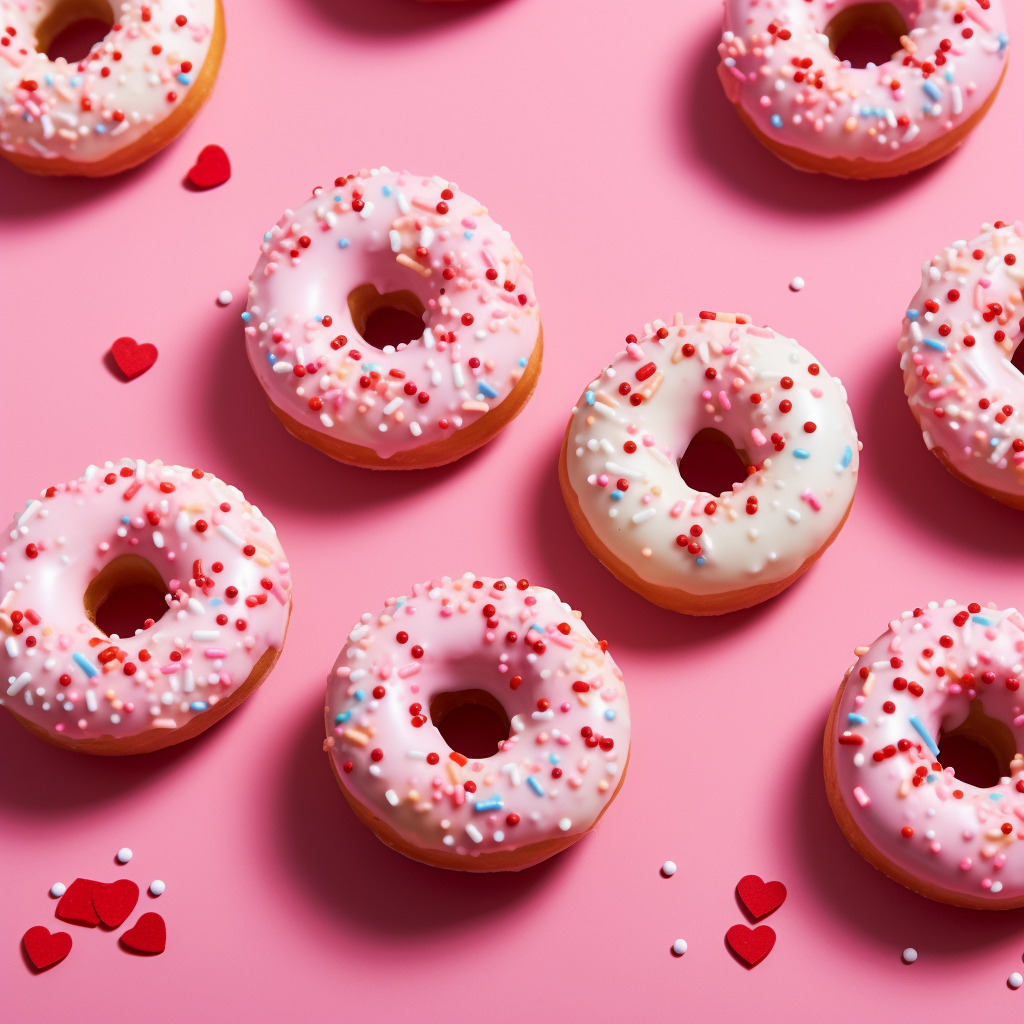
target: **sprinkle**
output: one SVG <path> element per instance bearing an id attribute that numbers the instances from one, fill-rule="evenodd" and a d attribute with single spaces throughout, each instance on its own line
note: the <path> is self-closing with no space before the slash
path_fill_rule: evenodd
<path id="1" fill-rule="evenodd" d="M 795 276 L 791 281 L 789 285 L 790 291 L 797 292 L 804 288 L 805 282 L 803 278 L 799 276 Z"/>
<path id="2" fill-rule="evenodd" d="M 149 886 L 149 891 L 152 896 L 158 897 L 164 893 L 166 886 L 162 880 L 156 879 L 151 882 Z"/>
<path id="3" fill-rule="evenodd" d="M 680 938 L 673 942 L 672 949 L 673 954 L 677 956 L 681 956 L 686 953 L 688 947 L 686 941 Z"/>
<path id="4" fill-rule="evenodd" d="M 939 753 L 939 749 L 929 732 L 921 722 L 918 716 L 914 715 L 909 717 L 909 722 L 922 738 L 934 757 L 938 757 Z"/>
<path id="5" fill-rule="evenodd" d="M 218 304 L 223 307 L 229 305 L 233 300 L 233 295 L 231 291 L 227 290 L 222 290 L 217 297 Z"/>
<path id="6" fill-rule="evenodd" d="M 783 121 L 782 117 L 778 114 L 773 114 L 770 120 L 771 125 L 780 130 L 783 126 Z"/>
<path id="7" fill-rule="evenodd" d="M 675 874 L 678 866 L 672 860 L 666 860 L 661 868 L 662 875 L 667 878 Z"/>
<path id="8" fill-rule="evenodd" d="M 530 787 L 538 796 L 544 796 L 544 791 L 540 783 L 535 775 L 531 775 L 527 777 L 527 782 Z"/>
<path id="9" fill-rule="evenodd" d="M 1007 984 L 1010 988 L 1015 990 L 1021 987 L 1024 982 L 1024 976 L 1018 972 L 1014 972 L 1007 978 Z"/>
<path id="10" fill-rule="evenodd" d="M 564 832 L 570 830 L 572 823 L 568 817 L 564 817 L 559 820 L 558 825 L 559 829 Z"/>
<path id="11" fill-rule="evenodd" d="M 477 812 L 483 812 L 503 809 L 504 805 L 501 797 L 496 795 L 486 800 L 478 801 L 473 805 Z"/>
<path id="12" fill-rule="evenodd" d="M 385 796 L 391 806 L 397 806 L 399 802 L 399 798 L 397 794 L 394 790 L 390 789 L 386 791 Z"/>
<path id="13" fill-rule="evenodd" d="M 120 849 L 115 856 L 119 864 L 126 864 L 133 858 L 133 851 L 129 848 L 125 847 Z"/>
<path id="14" fill-rule="evenodd" d="M 492 399 L 498 397 L 499 392 L 491 385 L 485 381 L 479 381 L 477 386 L 479 391 L 487 397 Z"/>
<path id="15" fill-rule="evenodd" d="M 853 794 L 858 803 L 862 807 L 866 807 L 870 805 L 871 801 L 869 797 L 862 787 L 858 786 L 853 789 Z"/>
<path id="16" fill-rule="evenodd" d="M 922 87 L 929 97 L 933 100 L 937 102 L 941 100 L 942 96 L 941 92 L 935 84 L 928 80 L 922 82 Z"/>
<path id="17" fill-rule="evenodd" d="M 934 339 L 925 339 L 924 342 L 925 346 L 934 350 L 941 351 L 947 351 L 947 346 L 943 343 Z"/>
<path id="18" fill-rule="evenodd" d="M 908 947 L 902 951 L 902 958 L 905 964 L 912 964 L 917 960 L 918 956 L 917 950 L 911 947 Z"/>
<path id="19" fill-rule="evenodd" d="M 471 823 L 466 825 L 466 832 L 474 843 L 478 843 L 482 842 L 483 838 L 482 834 L 476 826 Z"/>
<path id="20" fill-rule="evenodd" d="M 98 675 L 98 670 L 79 652 L 73 652 L 72 658 L 90 679 Z"/>
<path id="21" fill-rule="evenodd" d="M 810 456 L 810 452 L 804 449 L 796 448 L 792 450 L 794 457 L 801 459 L 808 459 Z"/>
<path id="22" fill-rule="evenodd" d="M 59 898 L 63 896 L 66 891 L 66 886 L 61 882 L 55 882 L 51 887 L 49 891 L 50 896 L 54 898 Z"/>

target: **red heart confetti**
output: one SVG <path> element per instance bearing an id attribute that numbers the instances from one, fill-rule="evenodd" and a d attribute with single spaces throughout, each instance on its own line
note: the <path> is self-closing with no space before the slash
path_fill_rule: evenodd
<path id="1" fill-rule="evenodd" d="M 201 152 L 195 164 L 188 173 L 188 179 L 196 188 L 205 189 L 216 187 L 228 181 L 231 176 L 231 169 L 229 160 L 225 151 L 219 145 L 208 145 Z"/>
<path id="2" fill-rule="evenodd" d="M 111 348 L 111 353 L 118 367 L 128 380 L 132 380 L 144 373 L 154 365 L 157 359 L 158 353 L 156 346 L 148 343 L 140 345 L 131 337 L 121 337 L 114 342 Z"/>
<path id="3" fill-rule="evenodd" d="M 166 928 L 163 918 L 157 913 L 149 912 L 143 914 L 132 928 L 121 935 L 120 940 L 125 946 L 136 952 L 151 954 L 159 954 L 165 950 L 166 942 Z"/>
<path id="4" fill-rule="evenodd" d="M 72 947 L 72 937 L 66 932 L 51 933 L 43 926 L 36 926 L 29 929 L 23 937 L 23 946 L 36 970 L 42 970 L 61 962 L 69 953 Z"/>
<path id="5" fill-rule="evenodd" d="M 737 892 L 743 904 L 755 920 L 761 919 L 779 908 L 784 902 L 787 896 L 787 890 L 784 884 L 778 881 L 773 881 L 766 883 L 757 875 L 747 875 L 742 878 L 737 885 Z"/>
<path id="6" fill-rule="evenodd" d="M 111 928 L 116 928 L 126 920 L 137 904 L 140 891 L 137 884 L 127 879 L 122 879 L 110 884 L 98 884 L 92 893 L 92 900 L 95 910 L 103 924 Z"/>
<path id="7" fill-rule="evenodd" d="M 100 922 L 93 903 L 93 891 L 102 884 L 91 880 L 77 878 L 66 890 L 56 907 L 55 916 L 64 921 L 71 923 L 93 926 Z"/>
<path id="8" fill-rule="evenodd" d="M 771 951 L 776 941 L 776 934 L 772 928 L 766 925 L 762 925 L 755 929 L 751 929 L 745 925 L 737 924 L 730 928 L 726 935 L 726 941 L 735 953 L 752 968 L 765 959 Z"/>

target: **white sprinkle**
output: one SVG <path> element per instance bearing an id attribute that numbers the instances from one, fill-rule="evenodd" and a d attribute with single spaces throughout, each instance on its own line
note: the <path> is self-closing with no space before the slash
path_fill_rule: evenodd
<path id="1" fill-rule="evenodd" d="M 787 510 L 787 516 L 794 524 L 800 521 L 801 517 L 800 513 L 793 509 Z"/>
<path id="2" fill-rule="evenodd" d="M 400 252 L 402 248 L 402 241 L 400 233 L 396 230 L 393 229 L 389 231 L 389 238 L 390 246 L 393 252 Z"/>
<path id="3" fill-rule="evenodd" d="M 631 521 L 635 524 L 639 524 L 654 517 L 657 513 L 657 509 L 653 507 L 649 507 L 631 517 Z"/>
<path id="4" fill-rule="evenodd" d="M 391 806 L 396 806 L 399 802 L 399 798 L 397 794 L 394 790 L 390 789 L 386 791 L 385 796 Z"/>
<path id="5" fill-rule="evenodd" d="M 152 534 L 152 539 L 155 547 L 161 550 L 164 546 L 164 539 L 162 535 L 159 531 L 154 531 Z"/>
<path id="6" fill-rule="evenodd" d="M 61 882 L 55 882 L 51 887 L 49 891 L 50 896 L 54 898 L 59 898 L 63 896 L 66 890 L 66 886 Z"/>
<path id="7" fill-rule="evenodd" d="M 225 525 L 222 524 L 217 526 L 218 531 L 225 539 L 239 547 L 243 546 L 242 538 L 239 537 Z"/>
<path id="8" fill-rule="evenodd" d="M 466 832 L 473 841 L 475 843 L 480 843 L 483 839 L 482 835 L 475 825 L 471 824 L 466 824 Z"/>
<path id="9" fill-rule="evenodd" d="M 231 291 L 227 290 L 222 290 L 217 297 L 217 301 L 220 306 L 228 306 L 233 300 L 233 295 Z"/>
<path id="10" fill-rule="evenodd" d="M 89 689 L 85 693 L 86 705 L 89 712 L 95 712 L 98 708 L 98 702 L 95 690 Z"/>
<path id="11" fill-rule="evenodd" d="M 568 831 L 572 824 L 571 820 L 567 817 L 564 817 L 559 820 L 558 825 L 559 829 L 564 832 Z"/>
<path id="12" fill-rule="evenodd" d="M 797 292 L 803 289 L 805 285 L 805 282 L 803 278 L 799 276 L 795 276 L 791 281 L 789 287 L 792 292 Z"/>
<path id="13" fill-rule="evenodd" d="M 672 860 L 668 860 L 662 865 L 661 872 L 666 877 L 671 877 L 677 871 L 677 865 Z"/>
<path id="14" fill-rule="evenodd" d="M 119 864 L 126 864 L 133 858 L 133 851 L 129 848 L 125 847 L 120 849 L 115 856 Z"/>
<path id="15" fill-rule="evenodd" d="M 686 952 L 688 947 L 686 941 L 682 939 L 676 939 L 672 946 L 672 952 L 677 956 L 681 956 Z"/>
<path id="16" fill-rule="evenodd" d="M 273 364 L 274 373 L 283 374 L 291 373 L 294 369 L 294 364 L 283 360 L 279 360 Z"/>
<path id="17" fill-rule="evenodd" d="M 1012 989 L 1019 989 L 1023 983 L 1024 985 L 1024 976 L 1018 972 L 1014 972 L 1008 977 L 1007 982 L 1008 986 Z"/>
<path id="18" fill-rule="evenodd" d="M 214 641 L 218 639 L 220 634 L 220 630 L 194 630 L 192 633 L 192 639 L 199 642 Z"/>
<path id="19" fill-rule="evenodd" d="M 152 881 L 149 886 L 149 891 L 152 896 L 157 897 L 163 894 L 166 888 L 165 883 L 161 880 L 157 879 Z"/>
<path id="20" fill-rule="evenodd" d="M 902 951 L 902 958 L 905 963 L 910 964 L 916 961 L 918 957 L 916 949 L 909 947 Z"/>

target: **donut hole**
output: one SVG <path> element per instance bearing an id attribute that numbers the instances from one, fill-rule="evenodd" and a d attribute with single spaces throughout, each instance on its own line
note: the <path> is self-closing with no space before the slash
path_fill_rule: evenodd
<path id="1" fill-rule="evenodd" d="M 349 294 L 347 302 L 354 327 L 367 344 L 380 350 L 392 347 L 396 349 L 422 337 L 425 327 L 423 318 L 425 309 L 421 300 L 411 291 L 404 289 L 381 294 L 373 284 L 365 284 L 357 287 Z"/>
<path id="2" fill-rule="evenodd" d="M 51 60 L 63 59 L 70 63 L 75 63 L 88 57 L 96 45 L 106 37 L 114 23 L 113 10 L 108 0 L 63 0 L 57 3 L 36 29 L 37 48 Z"/>
<path id="3" fill-rule="evenodd" d="M 746 455 L 737 449 L 729 437 L 715 428 L 704 428 L 694 435 L 678 463 L 679 473 L 688 486 L 699 492 L 715 495 L 732 492 L 734 484 L 744 482 L 748 476 Z"/>
<path id="4" fill-rule="evenodd" d="M 1011 364 L 1022 374 L 1024 374 L 1024 337 L 1017 345 L 1011 357 Z"/>
<path id="5" fill-rule="evenodd" d="M 907 34 L 909 30 L 906 19 L 898 8 L 891 2 L 857 3 L 840 11 L 828 24 L 825 29 L 832 52 L 840 61 L 849 61 L 853 68 L 864 68 L 870 65 L 879 66 L 890 61 L 895 53 L 902 49 L 901 37 Z"/>
<path id="6" fill-rule="evenodd" d="M 953 767 L 957 781 L 980 788 L 991 788 L 998 785 L 1000 779 L 1011 776 L 1011 765 L 1016 749 L 1016 743 L 1010 727 L 1000 720 L 985 715 L 981 700 L 976 699 L 971 702 L 968 718 L 954 729 L 940 732 L 938 739 L 939 754 L 937 760 L 945 768 Z"/>
<path id="7" fill-rule="evenodd" d="M 500 744 L 509 738 L 511 729 L 509 717 L 499 701 L 489 692 L 478 689 L 438 693 L 430 699 L 429 709 L 432 723 L 452 750 L 468 758 L 481 759 L 492 756 L 498 752 Z"/>
<path id="8" fill-rule="evenodd" d="M 169 609 L 166 601 L 167 587 L 159 571 L 143 557 L 126 553 L 108 562 L 88 585 L 83 600 L 87 618 L 110 638 L 124 638 L 132 636 L 159 620 Z"/>

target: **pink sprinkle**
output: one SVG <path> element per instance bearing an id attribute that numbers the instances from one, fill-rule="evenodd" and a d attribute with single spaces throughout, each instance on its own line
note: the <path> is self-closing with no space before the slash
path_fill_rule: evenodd
<path id="1" fill-rule="evenodd" d="M 870 798 L 863 788 L 858 786 L 853 789 L 853 794 L 858 803 L 861 807 L 865 807 L 869 806 L 871 802 Z"/>
<path id="2" fill-rule="evenodd" d="M 207 648 L 204 653 L 207 658 L 213 659 L 225 657 L 227 653 L 225 648 Z"/>
<path id="3" fill-rule="evenodd" d="M 727 411 L 731 409 L 731 404 L 725 391 L 720 391 L 718 395 L 719 402 L 722 408 Z"/>
<path id="4" fill-rule="evenodd" d="M 760 447 L 766 443 L 766 439 L 762 432 L 756 427 L 751 430 L 752 440 Z"/>
<path id="5" fill-rule="evenodd" d="M 972 866 L 972 861 L 970 857 L 964 857 L 960 864 L 960 868 L 965 871 L 969 870 Z"/>

